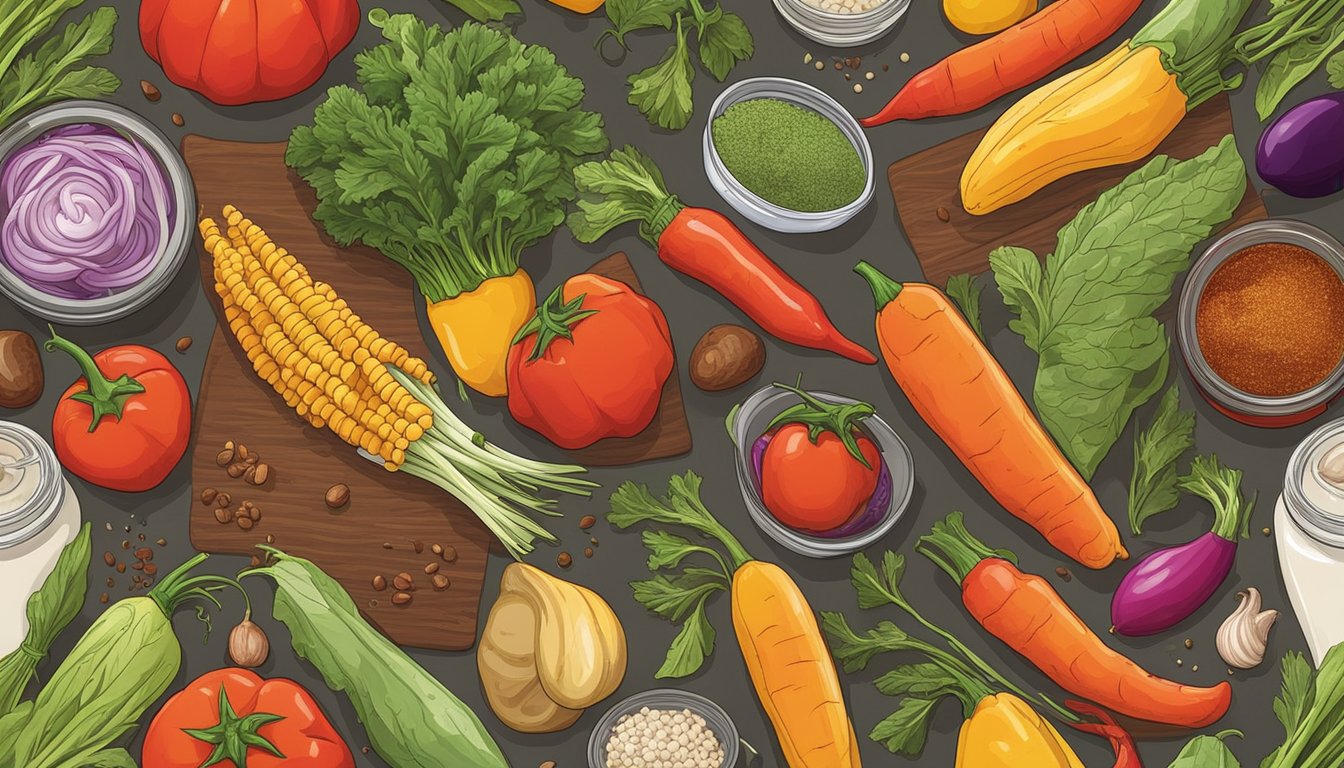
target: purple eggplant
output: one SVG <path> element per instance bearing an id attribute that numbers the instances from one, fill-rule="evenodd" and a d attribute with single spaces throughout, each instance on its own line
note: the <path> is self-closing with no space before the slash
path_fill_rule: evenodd
<path id="1" fill-rule="evenodd" d="M 1268 127 L 1262 136 L 1256 152 L 1256 168 L 1263 180 L 1287 194 L 1303 198 L 1323 197 L 1344 190 L 1344 90 L 1306 101 L 1290 109 Z"/>
<path id="2" fill-rule="evenodd" d="M 1190 474 L 1181 478 L 1179 484 L 1182 490 L 1208 500 L 1214 508 L 1215 518 L 1211 531 L 1187 543 L 1157 550 L 1145 556 L 1123 578 L 1113 597 L 1111 614 L 1116 633 L 1129 636 L 1153 635 L 1171 628 L 1194 613 L 1211 598 L 1229 574 L 1234 563 L 1238 539 L 1247 537 L 1255 496 L 1245 500 L 1239 490 L 1243 472 L 1222 466 L 1215 456 L 1197 456 L 1192 463 Z"/>

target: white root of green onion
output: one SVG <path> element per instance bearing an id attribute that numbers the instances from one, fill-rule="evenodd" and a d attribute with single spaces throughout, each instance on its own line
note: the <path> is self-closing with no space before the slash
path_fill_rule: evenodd
<path id="1" fill-rule="evenodd" d="M 587 472 L 582 466 L 551 464 L 515 455 L 488 442 L 448 408 L 433 387 L 409 376 L 393 366 L 388 366 L 391 375 L 432 411 L 433 424 L 420 438 L 410 443 L 400 470 L 439 486 L 467 505 L 517 560 L 533 551 L 536 539 L 555 543 L 556 537 L 527 513 L 558 517 L 554 500 L 540 497 L 536 492 L 546 489 L 587 497 L 598 484 L 573 476 Z"/>

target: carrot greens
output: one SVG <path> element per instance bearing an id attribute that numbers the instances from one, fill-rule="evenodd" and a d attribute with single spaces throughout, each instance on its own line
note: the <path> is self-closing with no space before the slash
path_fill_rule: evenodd
<path id="1" fill-rule="evenodd" d="M 83 0 L 0 0 L 0 127 L 26 111 L 62 99 L 95 98 L 111 94 L 120 87 L 121 80 L 106 68 L 80 65 L 87 59 L 106 54 L 111 50 L 117 11 L 110 7 L 99 8 L 38 45 L 39 39 L 49 34 L 63 14 L 82 5 Z"/>
<path id="2" fill-rule="evenodd" d="M 1129 488 L 1128 513 L 1132 533 L 1141 534 L 1143 523 L 1150 518 L 1173 509 L 1180 498 L 1177 469 L 1178 460 L 1194 443 L 1195 413 L 1180 409 L 1179 389 L 1173 384 L 1161 399 L 1151 425 L 1136 435 L 1134 447 L 1134 466 Z"/>
<path id="3" fill-rule="evenodd" d="M 983 340 L 984 336 L 981 319 L 981 295 L 982 289 L 976 281 L 975 276 L 970 274 L 959 274 L 948 277 L 944 291 L 965 318 L 967 322 L 979 337 Z"/>

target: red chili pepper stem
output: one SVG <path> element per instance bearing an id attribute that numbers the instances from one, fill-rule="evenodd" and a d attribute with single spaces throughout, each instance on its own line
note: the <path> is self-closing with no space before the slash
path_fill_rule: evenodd
<path id="1" fill-rule="evenodd" d="M 773 419 L 767 427 L 767 432 L 781 425 L 796 423 L 808 427 L 808 438 L 814 445 L 823 432 L 831 432 L 839 438 L 849 453 L 867 469 L 874 469 L 858 446 L 857 436 L 861 434 L 858 424 L 863 419 L 876 413 L 872 405 L 861 402 L 845 404 L 827 403 L 799 388 L 776 382 L 772 386 L 794 393 L 804 401 L 786 409 Z"/>
<path id="2" fill-rule="evenodd" d="M 903 288 L 902 284 L 892 280 L 864 260 L 856 264 L 853 271 L 866 279 L 873 293 L 876 307 L 879 311 L 896 299 Z"/>
<path id="3" fill-rule="evenodd" d="M 535 332 L 538 338 L 528 359 L 528 363 L 540 359 L 549 347 L 557 338 L 572 339 L 572 328 L 585 318 L 598 314 L 598 310 L 587 310 L 581 309 L 587 294 L 582 294 L 567 302 L 563 301 L 564 284 L 558 287 L 544 300 L 528 323 L 521 328 L 511 343 L 515 344 Z"/>
<path id="4" fill-rule="evenodd" d="M 214 745 L 214 749 L 200 768 L 205 768 L 227 762 L 238 768 L 247 768 L 247 751 L 252 748 L 264 750 L 281 759 L 286 757 L 272 742 L 259 734 L 259 729 L 265 725 L 283 720 L 282 716 L 269 713 L 257 712 L 239 718 L 228 699 L 226 688 L 221 684 L 219 694 L 219 722 L 212 727 L 200 729 L 183 729 L 184 733 L 205 743 Z"/>
<path id="5" fill-rule="evenodd" d="M 89 405 L 93 411 L 88 432 L 93 433 L 105 416 L 112 415 L 120 422 L 125 403 L 131 396 L 145 392 L 145 387 L 125 373 L 115 380 L 110 380 L 103 374 L 90 354 L 78 345 L 58 335 L 49 324 L 52 337 L 43 344 L 47 352 L 64 351 L 75 359 L 88 386 L 86 390 L 71 395 L 69 399 Z"/>

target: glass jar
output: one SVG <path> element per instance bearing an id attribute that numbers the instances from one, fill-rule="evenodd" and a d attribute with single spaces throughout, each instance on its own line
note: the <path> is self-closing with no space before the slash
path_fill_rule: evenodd
<path id="1" fill-rule="evenodd" d="M 1344 418 L 1324 425 L 1312 433 L 1296 448 L 1289 461 L 1283 491 L 1276 506 L 1275 533 L 1280 569 L 1295 613 L 1302 628 L 1315 663 L 1320 664 L 1326 652 L 1334 645 L 1344 640 L 1344 611 L 1339 611 L 1338 586 L 1344 578 L 1344 489 L 1322 476 L 1321 459 L 1344 442 Z"/>
<path id="2" fill-rule="evenodd" d="M 0 582 L 6 586 L 0 592 L 0 657 L 20 647 L 28 630 L 26 611 L 28 599 L 50 575 L 63 549 L 77 534 L 81 525 L 79 503 L 50 447 L 38 434 L 18 423 L 0 421 Z"/>

